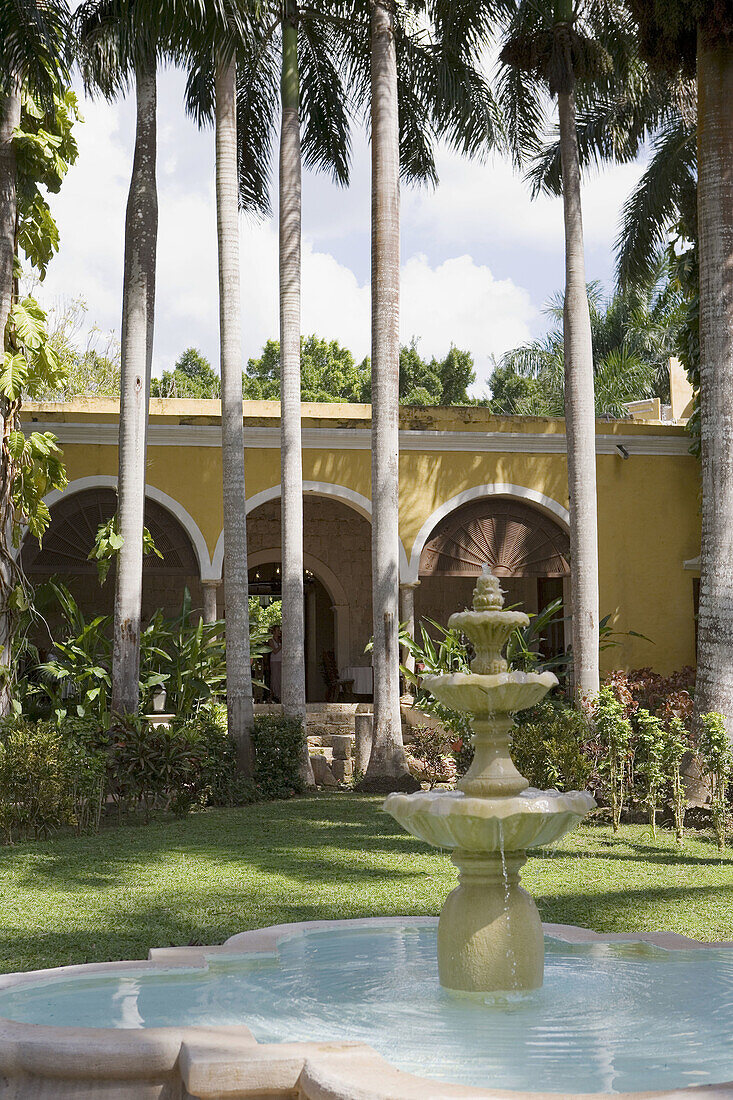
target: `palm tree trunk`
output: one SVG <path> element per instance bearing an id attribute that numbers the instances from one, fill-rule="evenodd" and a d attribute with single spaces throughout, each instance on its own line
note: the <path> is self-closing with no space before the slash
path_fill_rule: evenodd
<path id="1" fill-rule="evenodd" d="M 121 391 L 119 437 L 118 526 L 123 541 L 118 555 L 115 594 L 112 675 L 112 710 L 119 714 L 137 711 L 139 703 L 139 651 L 142 593 L 143 541 L 146 465 L 146 441 L 153 334 L 158 213 L 156 182 L 156 64 L 154 60 L 136 67 L 136 142 L 126 215 L 121 356 Z"/>
<path id="2" fill-rule="evenodd" d="M 288 3 L 282 27 L 281 124 L 279 199 L 280 357 L 281 371 L 282 637 L 282 700 L 284 716 L 301 718 L 304 730 L 306 721 L 304 592 L 303 585 L 303 521 L 300 352 L 301 238 L 302 207 L 297 9 L 295 3 Z M 301 777 L 308 787 L 315 784 L 307 745 L 304 741 L 300 764 Z"/>
<path id="3" fill-rule="evenodd" d="M 599 608 L 594 389 L 592 339 L 585 271 L 581 198 L 581 184 L 577 141 L 574 92 L 558 94 L 564 211 L 566 276 L 564 311 L 565 410 L 570 518 L 573 674 L 575 697 L 585 706 L 599 691 Z"/>
<path id="4" fill-rule="evenodd" d="M 216 74 L 216 184 L 219 267 L 220 327 L 220 359 L 222 402 L 223 525 L 224 531 L 224 586 L 228 731 L 236 743 L 239 770 L 248 777 L 254 771 L 251 735 L 253 711 L 249 634 L 246 514 L 240 302 L 236 93 L 236 60 L 218 62 Z"/>
<path id="5" fill-rule="evenodd" d="M 372 749 L 363 786 L 367 789 L 393 789 L 412 785 L 402 744 L 399 690 L 398 601 L 399 586 L 398 433 L 399 385 L 399 132 L 396 59 L 392 7 L 388 0 L 371 0 L 371 129 L 372 169 L 372 561 L 374 717 Z"/>
<path id="6" fill-rule="evenodd" d="M 730 112 L 733 99 L 733 51 L 721 42 L 707 41 L 701 31 L 698 40 L 698 217 L 700 268 L 700 379 L 702 494 L 702 533 L 698 641 L 698 661 L 695 699 L 697 715 L 715 710 L 726 717 L 729 733 L 733 734 L 733 445 L 733 231 L 733 119 Z"/>
<path id="7" fill-rule="evenodd" d="M 0 121 L 0 332 L 4 334 L 13 301 L 17 211 L 16 170 L 16 157 L 12 134 L 20 123 L 21 107 L 20 87 L 18 83 L 3 100 Z M 11 515 L 12 467 L 7 450 L 3 446 L 0 473 L 0 666 L 9 669 L 11 664 L 12 616 L 8 602 L 13 585 L 15 572 L 11 544 Z M 3 675 L 0 681 L 0 715 L 8 714 L 10 707 L 9 680 Z M 9 410 L 4 401 L 3 420 L 7 425 Z"/>

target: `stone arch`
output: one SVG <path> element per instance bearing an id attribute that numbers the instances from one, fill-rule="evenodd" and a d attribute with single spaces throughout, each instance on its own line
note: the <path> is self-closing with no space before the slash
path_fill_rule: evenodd
<path id="1" fill-rule="evenodd" d="M 354 510 L 371 523 L 372 505 L 368 498 L 345 486 L 328 482 L 305 480 L 303 484 L 303 496 L 321 496 L 335 498 Z M 254 495 L 247 500 L 246 510 L 247 515 L 263 504 L 280 498 L 282 493 L 281 485 L 277 484 Z M 221 579 L 223 572 L 224 544 L 224 534 L 223 529 L 218 539 L 212 560 L 212 569 L 217 579 Z M 400 576 L 407 570 L 407 556 L 401 540 L 399 541 Z"/>
<path id="2" fill-rule="evenodd" d="M 337 664 L 340 668 L 349 664 L 350 638 L 349 606 L 347 593 L 341 581 L 329 566 L 312 554 L 304 553 L 304 568 L 311 571 L 320 581 L 331 599 L 334 616 L 335 651 Z M 263 564 L 281 561 L 282 551 L 281 546 L 256 551 L 248 556 L 248 568 L 252 569 Z"/>
<path id="3" fill-rule="evenodd" d="M 196 557 L 199 574 L 202 580 L 219 579 L 214 575 L 206 541 L 196 522 L 187 510 L 174 498 L 149 483 L 146 487 L 146 497 L 162 506 L 177 520 L 188 536 Z M 50 510 L 60 501 L 90 489 L 110 489 L 117 491 L 117 477 L 109 475 L 93 475 L 72 480 L 64 490 L 54 490 L 43 499 Z M 28 541 L 24 538 L 20 552 Z"/>
<path id="4" fill-rule="evenodd" d="M 420 562 L 423 550 L 434 530 L 442 520 L 468 503 L 490 497 L 497 497 L 513 499 L 530 504 L 553 519 L 565 531 L 569 531 L 569 513 L 563 506 L 553 499 L 535 490 L 522 486 L 505 483 L 492 483 L 473 487 L 458 494 L 442 504 L 426 519 L 415 538 L 412 548 L 409 563 L 402 577 L 403 583 L 417 582 L 419 578 Z"/>

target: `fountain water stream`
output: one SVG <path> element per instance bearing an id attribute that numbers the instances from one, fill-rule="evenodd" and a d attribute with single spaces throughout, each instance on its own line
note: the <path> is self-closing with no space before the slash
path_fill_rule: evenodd
<path id="1" fill-rule="evenodd" d="M 437 847 L 453 849 L 452 860 L 459 870 L 459 886 L 448 896 L 441 912 L 438 933 L 439 982 L 448 989 L 477 993 L 534 989 L 542 985 L 544 966 L 543 930 L 534 900 L 519 884 L 528 849 L 551 844 L 577 825 L 595 804 L 589 793 L 534 790 L 515 767 L 509 751 L 515 713 L 537 704 L 558 681 L 553 674 L 510 671 L 501 652 L 514 629 L 530 623 L 526 613 L 505 609 L 499 579 L 485 566 L 473 594 L 473 608 L 450 616 L 449 625 L 465 634 L 476 649 L 470 672 L 427 676 L 422 681 L 426 689 L 445 706 L 472 716 L 474 760 L 456 790 L 389 795 L 383 807 L 411 834 Z"/>

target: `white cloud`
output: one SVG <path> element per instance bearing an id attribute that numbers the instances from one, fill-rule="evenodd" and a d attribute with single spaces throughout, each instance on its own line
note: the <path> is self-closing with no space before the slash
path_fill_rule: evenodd
<path id="1" fill-rule="evenodd" d="M 469 254 L 449 259 L 432 268 L 424 255 L 417 255 L 408 260 L 402 271 L 401 335 L 404 343 L 416 336 L 422 355 L 445 356 L 451 343 L 472 352 L 477 370 L 477 392 L 482 392 L 490 369 L 490 359 L 529 339 L 530 325 L 536 314 L 528 293 L 509 279 L 497 280 L 487 266 L 476 264 Z"/>
<path id="2" fill-rule="evenodd" d="M 402 340 L 418 337 L 422 355 L 445 355 L 451 342 L 474 353 L 480 384 L 486 379 L 490 358 L 525 340 L 543 324 L 533 303 L 560 287 L 562 276 L 562 212 L 560 200 L 543 198 L 533 202 L 507 163 L 497 159 L 479 166 L 441 150 L 439 160 L 441 184 L 435 192 L 403 191 Z M 184 118 L 181 106 L 182 75 L 166 71 L 159 79 L 159 224 L 155 372 L 171 367 L 185 346 L 197 346 L 218 365 L 218 299 L 213 137 Z M 133 105 L 84 101 L 82 108 L 86 121 L 77 129 L 81 155 L 52 204 L 61 232 L 61 251 L 51 264 L 42 295 L 47 304 L 81 295 L 88 299 L 88 321 L 119 332 L 125 213 L 134 139 Z M 370 352 L 368 152 L 363 141 L 356 142 L 353 189 L 339 192 L 322 178 L 306 177 L 304 220 L 302 330 L 340 340 L 360 358 Z M 277 233 L 274 223 L 241 222 L 242 324 L 244 357 L 254 355 L 278 329 Z M 642 168 L 635 164 L 611 169 L 585 183 L 584 206 L 590 277 L 609 264 L 618 210 Z"/>
<path id="3" fill-rule="evenodd" d="M 405 220 L 434 242 L 464 243 L 474 251 L 488 247 L 523 247 L 530 253 L 543 252 L 563 253 L 563 224 L 561 199 L 543 194 L 532 200 L 528 187 L 517 175 L 508 161 L 493 155 L 486 164 L 471 161 L 442 149 L 438 157 L 439 186 L 434 190 L 407 191 L 403 203 Z M 588 172 L 583 185 L 583 204 L 586 245 L 590 248 L 602 247 L 610 251 L 616 235 L 621 206 L 643 171 L 643 164 L 635 163 L 611 166 L 600 173 Z"/>

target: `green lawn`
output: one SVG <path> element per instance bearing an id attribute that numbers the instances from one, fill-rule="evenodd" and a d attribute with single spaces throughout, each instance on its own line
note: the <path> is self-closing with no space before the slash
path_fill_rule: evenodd
<path id="1" fill-rule="evenodd" d="M 239 930 L 295 920 L 393 914 L 437 914 L 457 875 L 446 853 L 435 852 L 403 833 L 392 819 L 378 812 L 381 800 L 347 795 L 327 795 L 233 809 L 207 811 L 181 820 L 107 828 L 98 835 L 79 838 L 68 836 L 0 849 L 0 971 L 121 958 L 144 958 L 150 946 L 218 943 Z M 546 920 L 580 924 L 604 931 L 670 929 L 703 939 L 733 939 L 733 848 L 721 859 L 711 836 L 695 833 L 678 852 L 671 834 L 663 830 L 655 843 L 644 826 L 626 826 L 616 839 L 607 827 L 588 825 L 570 836 L 555 851 L 529 861 L 523 877 Z"/>

